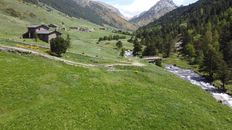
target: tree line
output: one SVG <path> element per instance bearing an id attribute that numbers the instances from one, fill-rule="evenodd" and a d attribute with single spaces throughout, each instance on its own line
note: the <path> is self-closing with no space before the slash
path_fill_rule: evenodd
<path id="1" fill-rule="evenodd" d="M 122 39 L 126 39 L 126 36 L 114 35 L 110 35 L 108 36 L 100 37 L 98 41 L 98 42 L 105 41 L 118 40 Z"/>
<path id="2" fill-rule="evenodd" d="M 200 66 L 200 71 L 204 72 L 210 81 L 219 80 L 222 82 L 222 89 L 225 89 L 225 85 L 232 79 L 232 15 L 232 1 L 228 0 L 199 0 L 198 2 L 192 5 L 184 7 L 179 8 L 166 15 L 157 21 L 139 29 L 136 33 L 134 40 L 133 38 L 134 48 L 134 55 L 151 56 L 159 54 L 163 54 L 164 57 L 169 57 L 172 53 L 177 51 L 177 42 L 181 43 L 179 46 L 181 54 L 188 60 L 190 64 L 195 64 Z"/>
<path id="3" fill-rule="evenodd" d="M 131 35 L 133 34 L 131 32 L 127 31 L 118 30 L 114 30 L 111 32 L 116 33 L 126 35 L 132 36 Z"/>

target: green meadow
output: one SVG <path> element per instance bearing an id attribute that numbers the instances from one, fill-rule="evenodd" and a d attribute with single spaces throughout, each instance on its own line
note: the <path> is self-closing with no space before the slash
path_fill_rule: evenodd
<path id="1" fill-rule="evenodd" d="M 232 128 L 232 113 L 231 109 L 216 102 L 211 95 L 165 71 L 161 68 L 151 65 L 142 68 L 136 67 L 115 67 L 115 71 L 108 71 L 104 68 L 85 68 L 68 66 L 62 63 L 47 60 L 39 57 L 28 55 L 22 55 L 0 52 L 0 65 L 2 69 L 0 75 L 0 99 L 0 129 L 94 129 L 186 129 L 228 129 Z"/>
<path id="2" fill-rule="evenodd" d="M 228 130 L 232 128 L 232 110 L 228 107 L 216 102 L 214 98 L 208 93 L 166 71 L 162 68 L 148 64 L 136 58 L 123 58 L 119 56 L 121 50 L 116 48 L 116 41 L 103 41 L 97 44 L 99 37 L 121 34 L 112 33 L 112 28 L 106 27 L 106 30 L 101 30 L 102 27 L 81 19 L 69 17 L 53 9 L 45 7 L 40 7 L 29 4 L 23 3 L 19 0 L 0 0 L 0 45 L 16 46 L 19 47 L 20 42 L 30 45 L 36 45 L 49 47 L 49 44 L 39 41 L 29 39 L 25 40 L 19 37 L 26 31 L 27 26 L 33 24 L 56 24 L 67 29 L 67 31 L 61 30 L 64 39 L 68 33 L 71 38 L 71 47 L 62 58 L 82 63 L 93 64 L 99 64 L 99 66 L 87 68 L 70 66 L 63 63 L 42 58 L 37 56 L 14 53 L 0 52 L 0 130 L 16 130 L 59 129 L 63 130 L 70 129 L 140 129 L 144 130 L 149 129 L 158 129 L 177 130 L 181 129 Z M 111 68 L 105 67 L 101 64 L 129 63 L 134 62 L 142 62 L 147 66 L 139 67 L 115 66 Z M 166 60 L 165 63 L 175 63 L 181 66 L 189 67 L 186 62 L 178 59 L 175 56 Z M 73 26 L 84 27 L 95 29 L 91 32 L 81 32 L 68 29 Z M 133 45 L 126 41 L 131 37 L 127 36 L 127 39 L 122 40 L 124 49 L 132 49 Z M 37 48 L 42 53 L 47 53 L 48 49 L 44 48 Z"/>
<path id="3" fill-rule="evenodd" d="M 73 54 L 87 56 L 93 58 L 99 58 L 114 61 L 119 58 L 120 63 L 121 59 L 119 57 L 120 51 L 121 50 L 117 50 L 115 45 L 117 41 L 111 41 L 111 46 L 103 43 L 97 44 L 99 38 L 104 36 L 115 35 L 122 35 L 118 34 L 112 32 L 114 28 L 105 27 L 106 30 L 100 30 L 101 26 L 94 24 L 82 19 L 75 18 L 69 17 L 62 13 L 50 8 L 37 6 L 13 0 L 2 0 L 0 6 L 0 21 L 1 25 L 0 30 L 0 41 L 8 40 L 7 44 L 14 44 L 14 47 L 17 43 L 13 41 L 28 43 L 34 45 L 40 45 L 48 47 L 50 46 L 48 44 L 41 41 L 37 41 L 28 39 L 21 39 L 22 34 L 26 32 L 28 25 L 39 24 L 55 24 L 59 26 L 59 28 L 64 28 L 67 30 L 58 30 L 63 33 L 63 37 L 66 38 L 66 35 L 69 34 L 71 38 L 71 47 L 68 51 Z M 86 27 L 93 30 L 92 32 L 82 32 L 75 30 L 70 30 L 69 27 Z M 132 44 L 127 42 L 127 38 L 123 42 L 124 47 L 128 49 L 132 49 Z M 8 9 L 15 10 L 9 13 Z M 16 15 L 18 17 L 14 17 L 10 15 L 12 15 Z M 67 59 L 70 55 L 65 56 Z M 34 14 L 33 17 L 29 14 Z M 128 40 L 130 38 L 127 36 Z M 1 44 L 5 43 L 0 43 Z"/>

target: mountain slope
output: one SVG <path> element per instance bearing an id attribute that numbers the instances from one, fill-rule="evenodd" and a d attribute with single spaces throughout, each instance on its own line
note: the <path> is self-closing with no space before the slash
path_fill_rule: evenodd
<path id="1" fill-rule="evenodd" d="M 222 82 L 217 86 L 231 94 L 232 90 L 230 86 L 232 78 L 231 79 L 232 69 L 232 63 L 231 61 L 232 53 L 232 1 L 231 0 L 200 0 L 195 3 L 188 6 L 178 8 L 150 24 L 142 28 L 137 31 L 137 36 L 142 39 L 143 43 L 145 43 L 146 48 L 143 54 L 149 54 L 156 49 L 161 53 L 162 53 L 164 57 L 168 57 L 177 50 L 188 60 L 190 64 L 199 65 L 200 69 L 199 70 L 204 72 L 207 77 L 210 81 L 214 81 L 218 80 Z M 179 45 L 175 44 L 177 41 L 181 41 Z M 176 47 L 181 48 L 176 50 Z M 152 47 L 153 49 L 149 49 Z"/>
<path id="2" fill-rule="evenodd" d="M 0 3 L 0 21 L 1 25 L 0 30 L 0 38 L 2 34 L 5 38 L 5 36 L 11 36 L 18 37 L 22 35 L 26 30 L 26 26 L 33 24 L 48 24 L 52 23 L 57 25 L 61 27 L 64 26 L 68 28 L 68 27 L 75 26 L 81 26 L 91 28 L 99 28 L 102 26 L 97 25 L 86 20 L 68 17 L 64 14 L 56 10 L 44 7 L 35 6 L 35 5 L 13 0 L 1 0 Z"/>
<path id="3" fill-rule="evenodd" d="M 154 21 L 154 20 L 158 19 L 162 16 L 171 11 L 177 8 L 177 7 L 173 1 L 171 0 L 160 0 L 159 2 L 147 11 L 142 13 L 138 16 L 136 17 L 131 19 L 130 22 L 133 23 L 138 24 L 136 25 L 142 26 L 146 25 Z"/>
<path id="4" fill-rule="evenodd" d="M 184 36 L 186 32 L 197 36 L 193 39 L 195 40 L 203 38 L 204 35 L 207 30 L 207 27 L 210 22 L 211 26 L 211 30 L 209 31 L 214 31 L 216 30 L 220 32 L 223 26 L 226 24 L 231 22 L 230 13 L 226 12 L 232 7 L 232 2 L 229 0 L 199 0 L 199 1 L 195 3 L 188 6 L 179 7 L 166 15 L 151 23 L 137 30 L 137 36 L 141 38 L 145 38 L 146 41 L 146 36 L 149 32 L 150 36 L 152 36 L 159 37 L 166 41 L 167 44 L 169 42 L 176 38 L 176 36 L 182 34 L 180 35 Z M 161 42 L 159 42 L 163 44 L 165 43 Z"/>
<path id="5" fill-rule="evenodd" d="M 97 24 L 102 25 L 106 24 L 117 28 L 124 29 L 133 30 L 137 28 L 135 26 L 131 24 L 123 18 L 122 17 L 121 13 L 115 8 L 107 4 L 100 2 L 88 0 L 41 0 L 25 0 L 23 1 L 30 2 L 36 4 L 45 4 L 54 8 L 68 15 L 73 17 L 82 18 L 88 20 Z"/>
<path id="6" fill-rule="evenodd" d="M 229 0 L 200 0 L 197 2 L 187 6 L 183 6 L 178 8 L 174 10 L 168 14 L 155 21 L 145 26 L 140 29 L 149 29 L 150 27 L 161 26 L 165 27 L 165 26 L 173 24 L 175 27 L 176 28 L 182 27 L 181 26 L 181 24 L 188 24 L 186 25 L 194 24 L 194 26 L 198 24 L 200 25 L 204 25 L 208 23 L 210 19 L 211 20 L 215 20 L 217 21 L 217 22 L 211 24 L 218 24 L 217 16 L 218 17 L 222 14 L 228 9 L 231 8 L 232 4 L 232 2 Z M 200 23 L 195 23 L 195 22 L 199 22 Z"/>
<path id="7" fill-rule="evenodd" d="M 63 57 L 71 58 L 79 61 L 80 60 L 88 59 L 90 56 L 91 61 L 102 61 L 102 59 L 108 63 L 113 63 L 111 62 L 117 61 L 119 50 L 112 49 L 115 45 L 114 41 L 109 45 L 103 46 L 100 44 L 96 44 L 99 38 L 100 37 L 114 35 L 119 35 L 114 33 L 113 33 L 111 28 L 105 30 L 101 30 L 103 27 L 92 23 L 86 20 L 74 18 L 75 17 L 69 17 L 63 13 L 49 7 L 43 6 L 37 6 L 33 4 L 24 3 L 19 1 L 11 0 L 0 0 L 0 24 L 1 22 L 0 31 L 0 44 L 10 45 L 15 45 L 18 43 L 12 42 L 15 41 L 20 42 L 24 42 L 30 44 L 40 45 L 49 47 L 49 44 L 40 42 L 40 41 L 36 42 L 31 39 L 23 39 L 19 38 L 27 31 L 27 25 L 42 24 L 55 24 L 61 28 L 66 28 L 66 30 L 59 29 L 63 34 L 64 39 L 66 37 L 66 33 L 70 35 L 72 45 L 69 49 L 69 53 L 68 53 Z M 76 30 L 68 29 L 71 27 L 77 27 L 86 28 L 92 31 L 90 32 L 84 32 Z M 132 46 L 132 44 L 128 43 L 126 38 L 122 40 L 124 47 L 130 49 Z M 9 42 L 4 42 L 9 38 L 13 41 Z M 83 52 L 87 57 L 81 57 Z M 81 58 L 74 58 L 79 57 Z M 95 57 L 98 56 L 98 58 Z"/>

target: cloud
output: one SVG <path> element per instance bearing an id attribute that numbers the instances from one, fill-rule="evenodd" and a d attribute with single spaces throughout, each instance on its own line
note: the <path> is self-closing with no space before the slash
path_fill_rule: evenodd
<path id="1" fill-rule="evenodd" d="M 181 5 L 184 4 L 184 0 L 173 0 L 175 4 L 176 3 L 177 5 Z"/>
<path id="2" fill-rule="evenodd" d="M 98 1 L 102 1 L 112 5 L 113 6 L 119 9 L 122 14 L 127 17 L 130 18 L 134 16 L 138 15 L 143 12 L 148 10 L 158 2 L 160 0 L 126 0 L 96 0 Z M 178 6 L 183 5 L 187 5 L 191 3 L 198 1 L 196 0 L 173 0 Z"/>

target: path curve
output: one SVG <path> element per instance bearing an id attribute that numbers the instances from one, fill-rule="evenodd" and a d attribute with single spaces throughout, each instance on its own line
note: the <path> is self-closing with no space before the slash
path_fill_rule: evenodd
<path id="1" fill-rule="evenodd" d="M 83 63 L 67 60 L 57 57 L 53 56 L 43 53 L 27 49 L 16 47 L 1 45 L 0 46 L 0 51 L 11 52 L 17 52 L 21 53 L 30 54 L 42 57 L 48 59 L 56 61 L 62 62 L 69 65 L 76 66 L 84 67 L 88 68 L 93 67 L 97 67 L 100 65 L 88 64 Z M 106 67 L 121 66 L 133 66 L 140 67 L 145 66 L 144 64 L 137 62 L 135 62 L 131 64 L 122 64 L 118 63 L 117 65 L 117 63 L 113 64 L 105 64 L 102 66 Z"/>

